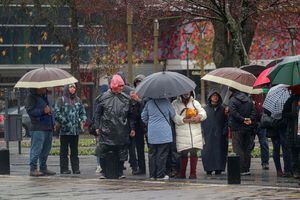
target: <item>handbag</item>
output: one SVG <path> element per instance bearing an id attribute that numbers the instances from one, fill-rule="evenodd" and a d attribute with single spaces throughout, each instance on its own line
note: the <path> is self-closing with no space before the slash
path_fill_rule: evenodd
<path id="1" fill-rule="evenodd" d="M 263 112 L 260 120 L 260 128 L 270 128 L 274 127 L 274 124 L 276 120 L 272 117 L 267 114 L 268 113 Z"/>

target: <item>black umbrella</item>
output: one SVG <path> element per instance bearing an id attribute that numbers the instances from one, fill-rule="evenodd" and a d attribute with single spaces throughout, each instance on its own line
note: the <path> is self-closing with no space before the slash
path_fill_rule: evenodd
<path id="1" fill-rule="evenodd" d="M 143 81 L 137 86 L 136 91 L 137 95 L 142 98 L 145 97 L 154 98 L 152 99 L 168 98 L 178 96 L 189 92 L 194 90 L 196 86 L 196 84 L 192 80 L 185 76 L 181 74 L 174 72 L 166 71 L 162 71 L 164 72 L 158 72 L 150 75 L 143 79 Z"/>
<path id="2" fill-rule="evenodd" d="M 260 73 L 266 69 L 267 68 L 261 65 L 243 65 L 245 66 L 241 66 L 240 69 L 241 69 L 248 72 L 252 74 L 256 77 L 258 77 Z"/>

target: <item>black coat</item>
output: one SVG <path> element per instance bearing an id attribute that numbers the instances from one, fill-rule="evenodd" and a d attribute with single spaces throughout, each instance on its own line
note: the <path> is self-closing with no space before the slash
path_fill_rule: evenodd
<path id="1" fill-rule="evenodd" d="M 97 101 L 97 108 L 95 114 L 95 127 L 100 130 L 99 143 L 109 145 L 123 145 L 128 144 L 129 140 L 129 136 L 130 130 L 134 130 L 134 116 L 132 110 L 132 103 L 129 97 L 123 93 L 119 94 L 115 94 L 109 90 L 99 97 Z"/>
<path id="2" fill-rule="evenodd" d="M 231 96 L 229 104 L 229 127 L 230 127 L 232 131 L 249 131 L 253 132 L 255 127 L 256 127 L 256 114 L 254 105 L 251 98 L 246 94 L 242 92 L 237 91 Z M 245 118 L 249 118 L 253 121 L 251 125 L 247 125 L 243 123 Z"/>
<path id="3" fill-rule="evenodd" d="M 225 115 L 224 108 L 221 104 L 222 104 L 222 100 L 219 94 L 219 102 L 217 106 L 213 106 L 208 100 L 208 104 L 204 108 L 208 117 L 201 123 L 202 127 L 202 132 L 204 139 L 204 144 L 203 149 L 201 153 L 203 165 L 205 171 L 225 170 L 227 153 L 228 147 L 227 134 L 228 136 L 227 116 Z M 209 96 L 209 100 L 211 95 L 216 92 L 211 92 Z"/>
<path id="4" fill-rule="evenodd" d="M 300 101 L 300 97 L 295 95 L 292 95 L 286 102 L 284 106 L 283 113 L 283 118 L 287 123 L 287 132 L 288 144 L 291 148 L 292 147 L 300 148 L 300 136 L 297 135 L 298 129 L 298 101 Z"/>

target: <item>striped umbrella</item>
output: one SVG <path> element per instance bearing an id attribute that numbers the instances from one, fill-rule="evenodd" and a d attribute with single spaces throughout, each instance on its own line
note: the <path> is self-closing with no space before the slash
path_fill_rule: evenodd
<path id="1" fill-rule="evenodd" d="M 50 87 L 61 86 L 78 82 L 79 81 L 66 71 L 58 68 L 54 68 L 44 67 L 43 68 L 39 68 L 28 72 L 16 83 L 15 87 L 18 88 L 45 88 Z"/>
<path id="2" fill-rule="evenodd" d="M 252 74 L 248 72 L 238 68 L 220 68 L 210 72 L 203 77 L 201 78 L 204 80 L 213 82 L 228 86 L 236 89 L 243 92 L 251 94 L 256 94 L 261 92 L 261 90 L 255 90 L 253 89 L 253 85 L 256 79 L 256 77 Z"/>

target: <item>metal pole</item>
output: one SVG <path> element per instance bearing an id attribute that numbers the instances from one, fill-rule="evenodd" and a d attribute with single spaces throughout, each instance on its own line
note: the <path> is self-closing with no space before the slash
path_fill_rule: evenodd
<path id="1" fill-rule="evenodd" d="M 132 56 L 133 52 L 132 47 L 132 26 L 133 22 L 132 15 L 132 9 L 130 5 L 128 5 L 127 8 L 127 45 L 128 53 L 127 57 L 128 63 L 128 83 L 130 83 L 131 84 L 133 80 L 132 69 Z"/>
<path id="2" fill-rule="evenodd" d="M 200 79 L 201 91 L 200 90 L 201 98 L 201 104 L 204 105 L 205 103 L 205 81 L 201 79 Z M 201 66 L 201 77 L 200 75 L 201 78 L 205 75 L 205 71 L 203 63 Z"/>
<path id="3" fill-rule="evenodd" d="M 9 92 L 7 88 L 5 88 L 5 115 L 4 128 L 5 132 L 4 130 L 4 136 L 6 143 L 6 147 L 9 151 L 9 142 L 8 127 L 8 104 L 9 96 Z"/>
<path id="4" fill-rule="evenodd" d="M 16 91 L 16 95 L 18 107 L 18 112 L 16 113 L 21 114 L 20 111 L 20 91 L 18 88 Z M 18 139 L 18 153 L 21 154 L 21 148 L 22 134 L 22 127 L 21 129 L 21 133 L 19 138 Z M 21 115 L 21 119 L 22 121 L 22 117 Z"/>
<path id="5" fill-rule="evenodd" d="M 155 19 L 154 22 L 154 60 L 153 73 L 157 72 L 158 70 L 158 45 L 159 29 L 159 24 L 158 19 Z"/>

